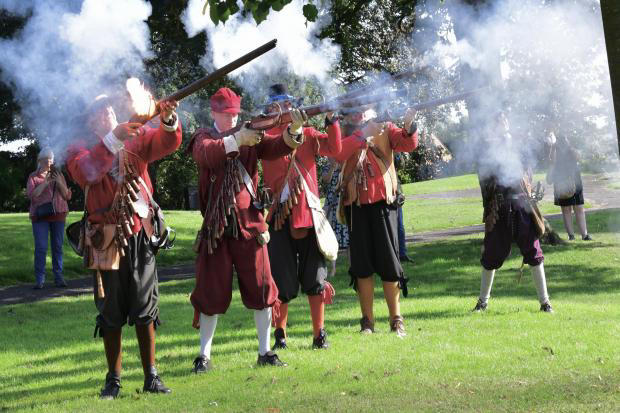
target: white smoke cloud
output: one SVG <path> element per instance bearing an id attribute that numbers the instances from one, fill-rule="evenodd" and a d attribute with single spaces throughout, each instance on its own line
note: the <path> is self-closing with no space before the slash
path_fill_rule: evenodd
<path id="1" fill-rule="evenodd" d="M 67 134 L 71 118 L 81 112 L 94 97 L 104 92 L 122 89 L 129 74 L 144 74 L 143 60 L 151 55 L 149 35 L 149 29 L 145 21 L 151 14 L 151 4 L 142 0 L 128 0 L 121 2 L 110 0 L 85 0 L 80 4 L 68 0 L 64 1 L 18 2 L 2 2 L 2 7 L 13 13 L 25 13 L 28 9 L 32 14 L 22 31 L 15 38 L 0 41 L 2 80 L 13 87 L 14 93 L 22 108 L 22 113 L 42 145 L 53 147 L 59 160 L 72 137 Z"/>
<path id="2" fill-rule="evenodd" d="M 183 15 L 183 19 L 187 33 L 191 37 L 203 30 L 208 34 L 208 52 L 203 61 L 204 66 L 211 69 L 220 67 L 274 38 L 278 40 L 277 48 L 230 74 L 246 92 L 258 99 L 266 92 L 270 76 L 285 71 L 306 79 L 316 79 L 327 88 L 331 88 L 329 73 L 338 62 L 340 55 L 340 48 L 328 39 L 320 40 L 315 36 L 328 20 L 329 1 L 322 4 L 317 22 L 307 22 L 302 11 L 303 1 L 294 0 L 278 12 L 271 12 L 265 20 L 258 27 L 251 16 L 243 17 L 239 12 L 223 24 L 214 25 L 207 15 L 202 14 L 204 0 L 190 0 L 188 7 Z"/>
<path id="3" fill-rule="evenodd" d="M 457 148 L 457 157 L 484 163 L 483 168 L 497 173 L 507 181 L 515 177 L 515 173 L 523 164 L 540 156 L 545 139 L 551 130 L 566 136 L 581 150 L 584 158 L 595 158 L 602 152 L 617 152 L 610 84 L 600 7 L 596 0 L 578 0 L 567 2 L 549 2 L 541 0 L 500 0 L 475 16 L 473 9 L 456 0 L 448 0 L 443 4 L 449 14 L 448 19 L 458 25 L 461 35 L 450 41 L 424 47 L 431 50 L 424 59 L 427 64 L 437 64 L 455 60 L 474 69 L 472 84 L 462 84 L 464 90 L 483 84 L 491 85 L 489 92 L 480 96 L 480 105 L 488 117 L 476 121 L 491 125 L 498 110 L 504 110 L 509 121 L 511 137 L 501 148 L 488 147 L 487 156 L 480 157 L 480 147 Z M 489 127 L 471 132 L 484 135 L 499 134 L 498 128 Z M 584 134 L 601 127 L 596 135 L 603 138 L 588 142 Z"/>
<path id="4" fill-rule="evenodd" d="M 195 36 L 199 33 L 207 29 L 207 28 L 211 22 L 208 11 L 204 14 L 202 13 L 206 0 L 190 0 L 186 9 L 182 15 L 182 19 L 186 31 L 189 37 L 191 38 Z"/>

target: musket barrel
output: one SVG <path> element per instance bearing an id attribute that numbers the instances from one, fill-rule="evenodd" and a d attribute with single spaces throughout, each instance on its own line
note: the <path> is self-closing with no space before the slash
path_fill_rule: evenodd
<path id="1" fill-rule="evenodd" d="M 270 50 L 276 47 L 277 43 L 277 38 L 270 41 L 252 51 L 220 68 L 202 78 L 195 81 L 161 100 L 175 100 L 179 101 L 201 89 L 209 83 L 214 81 L 224 76 L 255 59 Z"/>
<path id="2" fill-rule="evenodd" d="M 428 101 L 419 103 L 411 106 L 411 108 L 418 110 L 430 108 L 438 106 L 443 104 L 465 99 L 481 92 L 488 89 L 488 87 L 483 87 L 481 88 L 472 90 L 449 96 Z"/>
<path id="3" fill-rule="evenodd" d="M 152 116 L 134 116 L 131 121 L 140 121 L 144 123 L 158 114 L 160 110 L 159 103 L 170 100 L 174 100 L 179 101 L 188 96 L 203 88 L 208 84 L 230 73 L 240 67 L 246 64 L 276 47 L 277 43 L 277 39 L 273 39 L 232 62 L 231 62 L 209 74 L 193 82 L 170 95 L 165 97 L 157 102 Z"/>

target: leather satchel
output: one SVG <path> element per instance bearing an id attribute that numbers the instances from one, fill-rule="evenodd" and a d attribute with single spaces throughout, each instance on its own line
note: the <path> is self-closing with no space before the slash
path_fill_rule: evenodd
<path id="1" fill-rule="evenodd" d="M 545 222 L 541 212 L 538 207 L 537 202 L 533 201 L 530 201 L 531 211 L 531 216 L 535 226 L 536 232 L 539 239 L 545 234 L 546 230 L 545 226 Z"/>
<path id="2" fill-rule="evenodd" d="M 65 229 L 67 241 L 77 255 L 84 258 L 85 252 L 85 235 L 87 220 L 88 215 L 86 209 L 86 204 L 88 197 L 89 186 L 86 186 L 84 190 L 85 194 L 84 205 L 84 211 L 81 219 L 71 224 Z"/>
<path id="3" fill-rule="evenodd" d="M 86 230 L 86 245 L 88 248 L 88 269 L 106 271 L 119 269 L 120 259 L 119 247 L 116 241 L 116 224 L 92 224 L 88 223 Z"/>
<path id="4" fill-rule="evenodd" d="M 327 260 L 334 261 L 337 259 L 339 244 L 336 236 L 321 206 L 320 200 L 310 189 L 303 176 L 295 163 L 295 167 L 301 178 L 303 184 L 307 202 L 312 214 L 313 225 L 316 236 L 318 248 L 322 254 Z"/>

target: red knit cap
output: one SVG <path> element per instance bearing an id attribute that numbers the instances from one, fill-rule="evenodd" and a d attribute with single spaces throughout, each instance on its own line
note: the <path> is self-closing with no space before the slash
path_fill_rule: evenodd
<path id="1" fill-rule="evenodd" d="M 220 88 L 210 99 L 210 106 L 212 111 L 216 112 L 238 114 L 240 111 L 240 106 L 241 98 L 235 94 L 235 92 L 228 88 Z"/>

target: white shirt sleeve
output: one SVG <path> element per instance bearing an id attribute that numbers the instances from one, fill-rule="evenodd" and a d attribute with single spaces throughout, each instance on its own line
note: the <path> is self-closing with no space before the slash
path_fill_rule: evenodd
<path id="1" fill-rule="evenodd" d="M 227 136 L 222 139 L 224 144 L 225 150 L 227 154 L 234 152 L 239 152 L 239 150 L 235 137 L 232 135 L 228 135 L 230 136 Z"/>
<path id="2" fill-rule="evenodd" d="M 111 153 L 116 154 L 123 148 L 124 144 L 124 143 L 117 138 L 116 137 L 113 132 L 114 131 L 110 131 L 103 139 L 104 144 Z"/>

